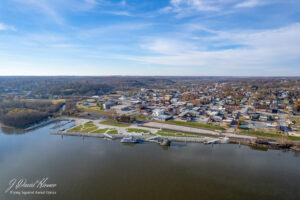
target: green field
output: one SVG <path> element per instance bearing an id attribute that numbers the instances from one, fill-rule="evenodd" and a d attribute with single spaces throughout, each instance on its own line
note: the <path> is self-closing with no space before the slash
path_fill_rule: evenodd
<path id="1" fill-rule="evenodd" d="M 239 133 L 250 135 L 265 137 L 278 138 L 293 140 L 300 140 L 300 137 L 294 136 L 286 136 L 276 133 L 272 133 L 262 132 L 254 131 L 248 130 L 250 131 L 244 130 L 240 130 Z"/>
<path id="2" fill-rule="evenodd" d="M 226 129 L 220 126 L 207 124 L 198 123 L 194 122 L 188 122 L 172 120 L 168 120 L 170 121 L 162 122 L 163 123 L 171 124 L 175 125 L 186 126 L 198 128 L 201 128 L 213 130 L 224 130 Z"/>
<path id="3" fill-rule="evenodd" d="M 203 137 L 201 136 L 191 134 L 181 133 L 182 132 L 169 131 L 163 130 L 159 130 L 155 133 L 162 136 L 168 136 L 183 137 Z"/>
<path id="4" fill-rule="evenodd" d="M 77 108 L 82 109 L 87 112 L 94 112 L 102 114 L 107 114 L 108 112 L 109 111 L 101 110 L 100 107 L 91 107 L 89 108 L 85 106 L 81 105 L 77 105 Z"/>
<path id="5" fill-rule="evenodd" d="M 294 136 L 288 136 L 288 139 L 293 140 L 300 140 L 300 137 Z"/>
<path id="6" fill-rule="evenodd" d="M 120 123 L 108 121 L 102 121 L 104 122 L 99 122 L 99 124 L 112 126 L 121 127 L 129 127 L 130 125 L 131 124 Z"/>
<path id="7" fill-rule="evenodd" d="M 134 128 L 127 128 L 127 130 L 126 128 L 127 132 L 132 132 L 145 133 L 150 133 L 150 131 L 149 130 Z"/>
<path id="8" fill-rule="evenodd" d="M 80 132 L 83 127 L 84 126 L 80 125 L 75 127 L 74 127 L 68 130 L 68 132 Z"/>
<path id="9" fill-rule="evenodd" d="M 109 134 L 118 134 L 118 133 L 117 129 L 111 129 L 106 133 Z"/>
<path id="10" fill-rule="evenodd" d="M 97 133 L 101 134 L 105 133 L 108 129 L 109 128 L 105 128 L 103 129 L 98 129 L 92 132 L 93 133 Z"/>
<path id="11" fill-rule="evenodd" d="M 95 126 L 96 127 L 85 128 L 80 131 L 81 132 L 85 133 L 89 133 L 93 132 L 99 128 Z"/>
<path id="12" fill-rule="evenodd" d="M 81 132 L 85 133 L 92 132 L 96 130 L 97 130 L 98 127 L 96 126 L 95 125 L 93 122 L 88 122 L 83 125 L 80 125 L 69 130 L 67 131 L 70 132 Z"/>
<path id="13" fill-rule="evenodd" d="M 83 125 L 80 125 L 73 128 L 67 131 L 69 132 L 73 132 L 90 133 L 97 133 L 101 134 L 105 133 L 108 129 L 109 128 L 99 129 L 98 128 L 93 122 L 88 122 Z"/>
<path id="14" fill-rule="evenodd" d="M 137 119 L 138 120 L 147 120 L 147 117 L 146 116 L 138 115 L 130 115 L 128 116 L 133 117 Z"/>
<path id="15" fill-rule="evenodd" d="M 95 127 L 95 124 L 94 123 L 90 121 L 91 122 L 88 122 L 84 124 L 84 128 L 90 128 Z"/>

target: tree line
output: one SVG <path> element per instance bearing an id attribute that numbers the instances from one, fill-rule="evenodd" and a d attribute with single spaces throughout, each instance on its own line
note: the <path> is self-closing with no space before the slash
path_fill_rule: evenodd
<path id="1" fill-rule="evenodd" d="M 36 101 L 32 102 L 24 101 L 6 101 L 4 102 L 0 102 L 0 121 L 5 125 L 19 128 L 23 128 L 47 118 L 52 116 L 56 114 L 62 106 L 65 103 L 59 102 L 61 103 L 55 103 L 55 104 L 49 101 L 44 102 L 42 101 Z"/>

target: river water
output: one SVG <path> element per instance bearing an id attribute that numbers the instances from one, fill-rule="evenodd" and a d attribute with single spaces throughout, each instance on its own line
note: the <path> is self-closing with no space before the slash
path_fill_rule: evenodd
<path id="1" fill-rule="evenodd" d="M 30 132 L 24 133 L 16 130 L 6 129 L 0 130 L 0 199 L 32 199 L 89 200 L 98 199 L 102 200 L 113 199 L 131 200 L 138 199 L 148 200 L 163 199 L 181 200 L 196 199 L 252 199 L 300 199 L 300 154 L 291 151 L 283 152 L 276 150 L 259 150 L 244 146 L 229 144 L 218 145 L 190 144 L 177 143 L 167 148 L 151 143 L 133 145 L 124 145 L 117 141 L 109 141 L 99 138 L 88 138 L 52 135 L 54 123 Z M 41 181 L 43 178 L 47 179 L 46 184 L 57 184 L 53 188 L 22 187 L 18 188 L 14 187 L 6 192 L 12 180 L 20 181 L 26 179 L 28 183 Z M 30 191 L 49 192 L 44 194 L 18 194 L 18 192 Z"/>

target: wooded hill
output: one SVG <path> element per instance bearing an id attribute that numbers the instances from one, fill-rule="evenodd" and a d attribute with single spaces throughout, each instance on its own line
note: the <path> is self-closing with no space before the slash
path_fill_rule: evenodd
<path id="1" fill-rule="evenodd" d="M 4 102 L 0 102 L 0 120 L 4 125 L 20 128 L 24 128 L 34 123 L 36 123 L 42 120 L 52 116 L 56 113 L 57 113 L 64 103 L 62 102 L 53 103 L 50 101 L 31 101 L 33 102 L 27 101 L 2 101 Z"/>

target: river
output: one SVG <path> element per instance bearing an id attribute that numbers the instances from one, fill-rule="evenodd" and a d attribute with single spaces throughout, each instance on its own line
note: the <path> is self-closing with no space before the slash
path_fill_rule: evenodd
<path id="1" fill-rule="evenodd" d="M 98 199 L 102 200 L 117 199 L 127 200 L 141 199 L 145 200 L 166 199 L 178 200 L 233 199 L 300 199 L 300 153 L 291 151 L 283 152 L 276 150 L 252 149 L 247 146 L 241 146 L 233 144 L 207 145 L 195 143 L 175 143 L 168 148 L 149 143 L 130 145 L 123 145 L 118 140 L 110 141 L 99 138 L 88 138 L 52 135 L 54 123 L 26 133 L 12 129 L 1 129 L 0 134 L 0 200 L 15 199 L 30 199 L 89 200 Z M 42 188 L 30 187 L 12 188 L 6 192 L 12 180 L 20 181 L 26 179 L 28 183 L 42 180 L 47 179 L 47 184 L 57 184 L 52 188 Z M 17 191 L 46 191 L 52 194 L 18 194 Z"/>

